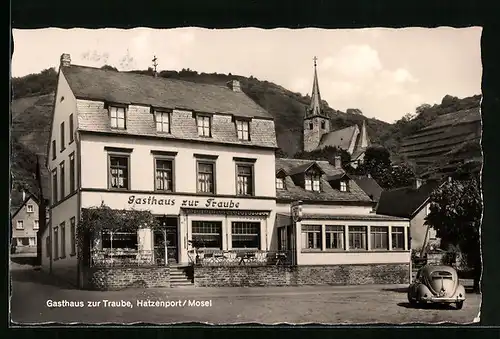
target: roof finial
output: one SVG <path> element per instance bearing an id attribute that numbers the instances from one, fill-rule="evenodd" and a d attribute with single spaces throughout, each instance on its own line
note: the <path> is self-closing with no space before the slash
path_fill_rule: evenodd
<path id="1" fill-rule="evenodd" d="M 317 61 L 318 59 L 315 55 L 313 59 L 314 63 L 314 67 L 318 66 L 317 65 Z"/>
<path id="2" fill-rule="evenodd" d="M 154 69 L 153 70 L 155 78 L 157 75 L 157 68 L 158 64 L 157 62 L 157 58 L 155 55 L 153 59 L 152 60 Z"/>

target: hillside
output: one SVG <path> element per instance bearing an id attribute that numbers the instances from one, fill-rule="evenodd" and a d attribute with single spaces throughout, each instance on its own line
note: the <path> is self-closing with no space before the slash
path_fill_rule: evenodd
<path id="1" fill-rule="evenodd" d="M 162 77 L 173 78 L 188 81 L 224 85 L 229 81 L 236 78 L 240 81 L 242 90 L 256 102 L 270 113 L 275 119 L 276 129 L 279 147 L 291 157 L 299 151 L 302 144 L 302 127 L 305 110 L 309 103 L 309 97 L 288 90 L 271 82 L 259 80 L 253 77 L 234 76 L 230 74 L 204 73 L 198 73 L 189 69 L 178 72 L 174 71 L 163 71 L 158 74 Z M 43 110 L 42 114 L 45 120 L 45 105 L 50 101 L 48 97 L 42 97 L 38 103 L 34 98 L 33 94 L 50 94 L 55 90 L 57 74 L 53 71 L 45 70 L 37 75 L 43 87 L 36 80 L 35 75 L 29 75 L 25 77 L 13 79 L 14 105 L 22 108 L 33 104 Z M 364 118 L 366 120 L 368 133 L 372 140 L 378 140 L 390 124 L 374 119 L 368 119 L 359 114 L 359 110 L 353 110 L 353 113 L 347 113 L 329 108 L 328 103 L 324 100 L 325 111 L 332 119 L 332 129 L 338 129 L 350 126 L 356 123 L 361 124 Z M 34 124 L 24 127 L 21 122 L 18 127 L 14 126 L 14 130 L 23 129 L 20 134 L 24 135 L 33 126 L 46 126 L 42 124 L 38 125 Z M 144 71 L 131 71 L 135 73 L 149 74 L 151 70 Z M 33 134 L 24 137 L 33 140 Z M 105 68 L 112 69 L 109 65 Z M 17 113 L 12 113 L 15 118 Z"/>
<path id="2" fill-rule="evenodd" d="M 41 155 L 43 160 L 45 155 L 50 132 L 50 124 L 54 93 L 58 74 L 52 68 L 39 73 L 12 79 L 13 99 L 11 106 L 13 146 L 20 156 L 18 161 L 13 154 L 12 174 L 18 178 L 29 175 L 34 169 L 28 168 L 29 159 L 35 159 L 35 154 Z M 240 81 L 242 90 L 257 103 L 269 112 L 275 119 L 275 125 L 279 148 L 289 156 L 293 156 L 301 150 L 303 117 L 310 100 L 309 96 L 292 92 L 276 84 L 253 77 L 235 76 L 231 74 L 201 73 L 185 69 L 181 71 L 163 71 L 158 74 L 162 77 L 179 79 L 187 81 L 224 85 L 230 80 L 236 78 Z M 402 141 L 417 131 L 431 124 L 439 115 L 479 106 L 481 97 L 477 95 L 468 98 L 460 99 L 450 96 L 445 96 L 441 104 L 432 106 L 425 104 L 418 107 L 415 114 L 408 114 L 392 125 L 379 120 L 364 117 L 359 110 L 354 109 L 343 112 L 330 108 L 327 102 L 323 101 L 325 111 L 331 119 L 331 129 L 336 130 L 366 121 L 368 134 L 372 142 L 385 146 L 393 155 L 397 155 Z M 132 72 L 152 75 L 152 69 Z M 110 66 L 104 67 L 117 70 Z M 44 174 L 47 182 L 49 177 Z"/>

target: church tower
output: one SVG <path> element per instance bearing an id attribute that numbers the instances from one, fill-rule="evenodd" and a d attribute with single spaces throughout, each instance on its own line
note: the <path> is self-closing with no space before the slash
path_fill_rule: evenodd
<path id="1" fill-rule="evenodd" d="M 303 151 L 309 152 L 316 149 L 319 145 L 322 136 L 330 131 L 330 119 L 323 113 L 317 73 L 317 58 L 314 56 L 314 75 L 311 102 L 306 111 L 303 123 Z"/>

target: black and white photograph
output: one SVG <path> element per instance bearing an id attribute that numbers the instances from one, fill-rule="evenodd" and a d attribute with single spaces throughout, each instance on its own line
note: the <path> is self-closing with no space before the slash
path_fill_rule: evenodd
<path id="1" fill-rule="evenodd" d="M 258 28 L 214 29 L 187 27 L 179 28 L 84 29 L 78 28 L 13 29 L 14 50 L 11 61 L 10 258 L 10 325 L 79 324 L 145 324 L 166 325 L 192 323 L 220 325 L 247 324 L 471 324 L 480 322 L 482 261 L 481 228 L 483 209 L 481 174 L 483 164 L 481 104 L 481 27 L 319 29 Z"/>

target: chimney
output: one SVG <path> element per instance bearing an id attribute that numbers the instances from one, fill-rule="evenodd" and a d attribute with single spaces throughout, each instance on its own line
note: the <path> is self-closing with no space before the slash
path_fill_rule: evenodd
<path id="1" fill-rule="evenodd" d="M 227 84 L 230 89 L 235 92 L 241 92 L 240 82 L 237 80 L 232 80 L 227 83 Z"/>
<path id="2" fill-rule="evenodd" d="M 71 59 L 70 54 L 67 54 L 65 53 L 61 55 L 60 62 L 60 67 L 67 67 L 71 65 Z"/>
<path id="3" fill-rule="evenodd" d="M 414 185 L 414 189 L 419 189 L 421 187 L 422 183 L 422 179 L 420 178 L 415 178 Z"/>
<path id="4" fill-rule="evenodd" d="M 336 169 L 341 169 L 342 167 L 341 157 L 340 155 L 336 155 L 334 158 L 334 165 Z"/>

